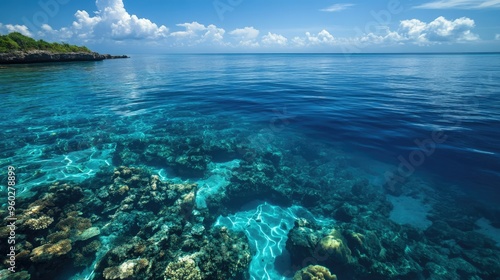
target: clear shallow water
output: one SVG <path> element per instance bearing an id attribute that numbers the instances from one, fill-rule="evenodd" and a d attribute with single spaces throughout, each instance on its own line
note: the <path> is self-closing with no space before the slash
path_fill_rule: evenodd
<path id="1" fill-rule="evenodd" d="M 0 67 L 0 90 L 3 105 L 0 140 L 0 168 L 5 171 L 10 164 L 18 168 L 19 186 L 25 196 L 38 185 L 65 180 L 79 182 L 92 177 L 99 171 L 123 165 L 148 166 L 163 180 L 198 182 L 199 188 L 196 199 L 197 208 L 205 210 L 210 199 L 226 191 L 242 160 L 251 161 L 252 154 L 277 153 L 290 163 L 288 177 L 306 177 L 304 186 L 331 193 L 356 180 L 367 179 L 376 191 L 397 190 L 403 181 L 410 182 L 401 192 L 418 198 L 391 198 L 394 208 L 391 218 L 396 223 L 408 223 L 424 231 L 432 222 L 425 217 L 440 201 L 432 196 L 433 191 L 460 193 L 475 203 L 498 205 L 500 198 L 500 54 L 452 55 L 326 55 L 320 54 L 232 55 L 187 55 L 135 56 L 130 59 L 99 62 Z M 276 275 L 273 247 L 258 242 L 280 242 L 275 249 L 281 253 L 286 235 L 296 216 L 289 208 L 263 204 L 254 208 L 213 218 L 218 223 L 245 232 L 261 251 L 255 254 L 270 262 L 260 266 L 253 260 L 251 277 L 257 280 L 261 270 Z M 210 159 L 205 171 L 176 169 L 150 152 L 173 156 L 176 163 L 199 160 L 183 156 L 208 154 Z M 255 211 L 264 211 L 269 223 L 265 223 L 261 234 L 253 228 L 242 230 L 244 223 L 260 226 L 251 221 Z M 254 200 L 268 198 L 257 194 L 231 202 L 231 209 L 237 211 L 239 206 Z M 255 167 L 272 178 L 264 165 Z M 498 232 L 485 226 L 482 232 Z M 390 178 L 399 182 L 392 187 Z M 284 223 L 283 228 L 277 228 L 276 223 Z M 412 184 L 419 185 L 412 193 Z M 159 147 L 148 150 L 147 145 Z"/>
<path id="2" fill-rule="evenodd" d="M 434 131 L 444 133 L 446 140 L 414 170 L 441 177 L 437 180 L 452 182 L 479 196 L 499 198 L 498 184 L 500 180 L 500 95 L 499 91 L 500 55 L 409 55 L 186 55 L 138 56 L 125 60 L 107 61 L 103 63 L 77 63 L 28 66 L 11 66 L 0 69 L 0 90 L 3 104 L 1 130 L 2 169 L 8 165 L 31 166 L 57 178 L 91 174 L 101 165 L 108 165 L 116 142 L 112 135 L 130 138 L 149 137 L 155 135 L 155 128 L 178 122 L 193 124 L 193 129 L 205 129 L 207 134 L 223 130 L 250 136 L 262 131 L 269 133 L 272 141 L 294 137 L 306 141 L 323 142 L 396 167 L 400 163 L 398 156 L 406 158 L 418 147 L 414 142 L 431 138 Z M 24 174 L 25 184 L 47 180 L 47 176 Z"/>

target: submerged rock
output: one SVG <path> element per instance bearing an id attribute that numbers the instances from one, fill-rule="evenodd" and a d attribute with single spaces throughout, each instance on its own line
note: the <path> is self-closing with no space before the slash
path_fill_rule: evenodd
<path id="1" fill-rule="evenodd" d="M 98 227 L 92 227 L 87 229 L 80 234 L 76 236 L 75 240 L 84 241 L 92 238 L 99 235 L 100 233 L 100 231 Z"/>

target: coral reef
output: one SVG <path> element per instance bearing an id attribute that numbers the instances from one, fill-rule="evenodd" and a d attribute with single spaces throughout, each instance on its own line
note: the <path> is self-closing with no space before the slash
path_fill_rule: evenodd
<path id="1" fill-rule="evenodd" d="M 106 268 L 103 272 L 104 279 L 142 279 L 141 274 L 145 272 L 141 271 L 149 265 L 149 261 L 145 259 L 139 259 L 137 260 L 128 260 L 118 266 Z"/>
<path id="2" fill-rule="evenodd" d="M 211 225 L 207 223 L 208 211 L 195 208 L 197 185 L 190 183 L 177 183 L 165 182 L 141 168 L 121 166 L 107 175 L 99 175 L 85 184 L 103 186 L 99 188 L 87 188 L 84 192 L 81 187 L 69 184 L 54 184 L 36 189 L 42 194 L 38 200 L 28 199 L 20 202 L 20 228 L 27 232 L 44 232 L 40 235 L 19 235 L 17 242 L 21 244 L 17 256 L 17 265 L 24 275 L 29 269 L 31 279 L 56 279 L 60 268 L 79 270 L 85 267 L 94 266 L 94 279 L 160 279 L 168 276 L 173 279 L 242 279 L 247 272 L 251 257 L 250 247 L 244 235 L 218 227 L 205 229 Z M 179 271 L 183 265 L 190 267 L 194 264 L 199 269 L 189 278 L 179 278 L 185 275 Z M 193 256 L 189 261 L 185 256 Z"/>
<path id="3" fill-rule="evenodd" d="M 30 229 L 34 230 L 38 230 L 45 229 L 55 220 L 53 218 L 46 216 L 42 216 L 40 217 L 35 219 L 33 218 L 26 220 L 25 225 L 27 225 Z"/>
<path id="4" fill-rule="evenodd" d="M 110 277 L 116 277 L 118 271 L 123 271 L 123 264 L 132 259 L 145 258 L 151 265 L 147 274 L 140 274 L 143 279 L 157 279 L 168 277 L 175 279 L 197 279 L 199 278 L 183 278 L 186 274 L 181 271 L 184 266 L 197 268 L 190 277 L 202 277 L 200 279 L 236 279 L 245 273 L 251 258 L 250 250 L 245 237 L 241 235 L 217 228 L 207 231 L 204 223 L 208 213 L 196 209 L 195 204 L 197 185 L 189 183 L 174 183 L 162 181 L 156 176 L 137 168 L 130 168 L 122 166 L 113 173 L 111 183 L 107 188 L 107 201 L 104 205 L 104 212 L 109 214 L 110 219 L 103 219 L 104 225 L 101 229 L 101 235 L 114 236 L 121 236 L 113 242 L 113 246 L 98 262 L 96 268 L 96 279 L 100 279 L 100 275 L 106 279 Z M 125 195 L 114 192 L 124 185 L 131 187 Z"/>
<path id="5" fill-rule="evenodd" d="M 14 273 L 13 273 L 7 269 L 3 269 L 5 270 L 0 270 L 0 279 L 17 280 L 30 280 L 31 278 L 30 274 L 26 271 L 22 271 Z"/>
<path id="6" fill-rule="evenodd" d="M 347 245 L 347 241 L 342 235 L 339 229 L 332 229 L 316 226 L 313 222 L 301 220 L 296 222 L 294 228 L 289 232 L 286 247 L 292 258 L 292 263 L 299 265 L 307 258 L 314 257 L 318 264 L 334 266 L 334 267 L 343 266 L 352 262 L 351 257 L 351 251 Z"/>
<path id="7" fill-rule="evenodd" d="M 118 143 L 112 162 L 120 167 L 105 170 L 80 183 L 62 182 L 50 183 L 32 188 L 33 196 L 18 199 L 19 233 L 16 259 L 20 274 L 35 280 L 61 278 L 62 270 L 83 272 L 90 269 L 94 279 L 249 279 L 249 264 L 257 253 L 251 249 L 261 245 L 249 244 L 245 235 L 214 224 L 219 216 L 230 216 L 246 203 L 256 200 L 286 208 L 301 204 L 310 213 L 290 224 L 282 223 L 272 228 L 260 217 L 251 218 L 256 227 L 267 226 L 272 234 L 277 231 L 288 237 L 286 244 L 287 254 L 275 257 L 290 263 L 280 270 L 283 276 L 299 279 L 335 279 L 331 272 L 343 279 L 494 279 L 500 276 L 499 249 L 494 242 L 476 231 L 475 221 L 492 211 L 462 202 L 461 210 L 456 208 L 457 197 L 433 192 L 429 195 L 434 201 L 417 196 L 429 192 L 422 184 L 410 178 L 398 190 L 398 194 L 424 201 L 429 207 L 426 217 L 430 226 L 421 228 L 391 220 L 391 214 L 396 208 L 383 190 L 375 188 L 370 181 L 359 177 L 355 165 L 347 158 L 316 145 L 306 145 L 301 141 L 276 142 L 274 146 L 259 147 L 258 140 L 245 135 L 230 137 L 200 135 L 197 130 L 190 131 L 181 123 L 170 124 L 158 129 L 163 137 L 147 137 Z M 163 176 L 150 167 L 134 166 L 138 162 L 144 162 L 152 166 L 168 169 L 169 176 Z M 335 224 L 319 225 L 312 221 L 319 216 L 336 220 Z M 8 236 L 9 232 L 2 228 L 0 236 Z M 0 244 L 0 250 L 6 249 L 5 244 Z M 494 221 L 495 214 L 487 214 Z M 223 182 L 212 189 L 213 184 Z M 53 141 L 48 137 L 43 141 Z"/>
<path id="8" fill-rule="evenodd" d="M 305 268 L 304 268 L 299 271 L 294 275 L 293 280 L 335 280 L 338 278 L 334 275 L 332 275 L 330 271 L 325 267 L 317 265 L 311 265 Z"/>
<path id="9" fill-rule="evenodd" d="M 171 262 L 167 267 L 165 271 L 165 280 L 202 280 L 202 274 L 200 270 L 193 259 L 193 256 L 185 256 L 180 258 L 176 262 Z"/>
<path id="10" fill-rule="evenodd" d="M 70 252 L 72 248 L 70 239 L 66 239 L 58 242 L 54 244 L 46 244 L 39 247 L 34 248 L 32 252 L 30 257 L 31 261 L 36 262 L 50 261 L 54 258 L 64 255 Z"/>
<path id="11" fill-rule="evenodd" d="M 318 245 L 320 249 L 320 253 L 330 256 L 334 262 L 337 262 L 341 264 L 345 264 L 350 262 L 351 256 L 351 250 L 347 247 L 345 239 L 342 236 L 338 231 L 334 229 L 319 241 Z"/>

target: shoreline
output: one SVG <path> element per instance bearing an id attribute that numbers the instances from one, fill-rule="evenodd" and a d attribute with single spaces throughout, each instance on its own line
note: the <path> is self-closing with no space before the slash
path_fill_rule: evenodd
<path id="1" fill-rule="evenodd" d="M 37 50 L 35 51 L 4 53 L 0 53 L 0 65 L 11 64 L 29 64 L 36 63 L 59 62 L 93 61 L 101 61 L 107 59 L 111 59 L 130 58 L 125 55 L 114 56 L 109 54 L 100 54 L 96 52 L 89 52 L 91 53 L 83 52 L 55 53 L 48 51 L 41 51 Z"/>

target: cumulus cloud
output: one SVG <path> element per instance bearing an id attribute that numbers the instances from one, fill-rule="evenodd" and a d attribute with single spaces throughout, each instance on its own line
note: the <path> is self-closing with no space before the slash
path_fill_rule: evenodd
<path id="1" fill-rule="evenodd" d="M 297 47 L 305 47 L 306 45 L 306 40 L 304 38 L 297 36 L 295 37 L 291 40 L 291 42 L 292 44 Z"/>
<path id="2" fill-rule="evenodd" d="M 335 38 L 326 30 L 324 29 L 317 34 L 311 34 L 310 32 L 306 32 L 306 38 L 308 43 L 312 45 L 327 44 L 332 44 L 335 42 Z"/>
<path id="3" fill-rule="evenodd" d="M 448 20 L 443 17 L 439 17 L 430 22 L 424 22 L 417 19 L 402 20 L 397 30 L 391 30 L 387 28 L 381 32 L 375 33 L 360 34 L 353 37 L 334 37 L 328 30 L 323 30 L 316 34 L 306 32 L 304 36 L 297 36 L 290 40 L 291 45 L 298 48 L 311 47 L 330 47 L 334 46 L 344 48 L 359 49 L 366 46 L 373 45 L 401 45 L 414 44 L 423 46 L 436 44 L 472 41 L 478 40 L 480 38 L 471 31 L 475 26 L 474 20 L 464 17 L 453 20 Z"/>
<path id="4" fill-rule="evenodd" d="M 193 23 L 189 23 L 177 24 L 177 26 L 186 28 L 184 29 L 186 30 L 182 31 L 173 32 L 169 35 L 171 36 L 180 38 L 193 37 L 197 36 L 201 31 L 205 30 L 205 26 L 197 22 L 191 22 Z"/>
<path id="5" fill-rule="evenodd" d="M 480 38 L 475 34 L 471 32 L 475 25 L 474 20 L 464 17 L 453 20 L 448 20 L 443 17 L 439 17 L 428 23 L 416 19 L 402 20 L 397 31 L 392 31 L 388 29 L 379 34 L 369 33 L 353 38 L 342 38 L 336 41 L 339 44 L 354 45 L 358 47 L 369 45 L 378 45 L 382 44 L 389 45 L 395 45 L 414 44 L 422 46 L 446 43 L 452 43 L 478 40 Z"/>
<path id="6" fill-rule="evenodd" d="M 406 20 L 401 21 L 398 33 L 406 40 L 414 42 L 418 44 L 426 44 L 438 42 L 446 42 L 469 41 L 477 40 L 478 36 L 471 31 L 475 26 L 474 20 L 464 17 L 453 20 L 448 20 L 441 16 L 429 23 L 426 23 L 416 19 Z"/>
<path id="7" fill-rule="evenodd" d="M 90 17 L 88 13 L 80 11 L 75 15 L 77 18 L 77 22 L 73 24 L 76 26 L 80 25 L 92 32 L 96 31 L 102 31 L 104 32 L 98 35 L 107 35 L 114 39 L 120 40 L 127 39 L 155 39 L 167 36 L 168 30 L 164 25 L 159 26 L 148 19 L 139 17 L 135 15 L 130 15 L 126 10 L 124 6 L 123 0 L 97 0 L 96 3 L 98 10 L 95 17 Z"/>
<path id="8" fill-rule="evenodd" d="M 347 41 L 347 42 L 351 43 L 362 44 L 381 44 L 385 43 L 390 44 L 402 44 L 402 43 L 407 40 L 401 35 L 397 32 L 393 31 L 387 31 L 387 33 L 383 35 L 378 35 L 371 33 L 370 33 L 358 38 L 354 38 Z"/>
<path id="9" fill-rule="evenodd" d="M 26 36 L 32 36 L 32 35 L 27 26 L 23 25 L 15 25 L 9 24 L 3 25 L 1 22 L 0 25 L 0 33 L 5 33 L 7 34 L 13 32 L 18 32 Z"/>
<path id="10" fill-rule="evenodd" d="M 177 30 L 170 33 L 164 25 L 159 26 L 148 19 L 129 14 L 123 4 L 123 0 L 96 0 L 97 10 L 92 16 L 86 11 L 76 11 L 75 20 L 71 25 L 56 30 L 49 25 L 45 24 L 41 26 L 37 34 L 32 34 L 25 25 L 0 24 L 0 33 L 8 33 L 16 31 L 28 36 L 37 35 L 45 40 L 70 42 L 71 40 L 96 41 L 109 39 L 116 40 L 119 44 L 128 39 L 146 39 L 146 42 L 161 44 L 180 47 L 200 46 L 251 47 L 287 47 L 304 49 L 308 48 L 353 47 L 358 48 L 370 45 L 403 45 L 414 44 L 423 46 L 435 44 L 465 42 L 479 40 L 478 36 L 472 32 L 475 26 L 474 20 L 466 17 L 449 20 L 441 16 L 430 22 L 425 22 L 418 19 L 409 19 L 401 21 L 396 30 L 391 30 L 387 27 L 376 33 L 361 33 L 352 37 L 336 37 L 324 28 L 317 33 L 305 32 L 302 36 L 286 37 L 280 34 L 269 32 L 259 39 L 260 31 L 252 26 L 235 29 L 229 32 L 229 39 L 225 35 L 226 31 L 212 24 L 206 25 L 197 22 L 183 23 L 177 24 Z M 500 34 L 494 34 L 495 40 L 500 40 Z M 468 0 L 462 0 L 461 3 L 472 2 Z M 489 0 L 490 4 L 498 0 Z M 351 4 L 336 4 L 351 6 Z M 167 41 L 157 41 L 163 38 Z M 449 0 L 440 2 L 454 2 Z"/>
<path id="11" fill-rule="evenodd" d="M 60 40 L 66 40 L 72 38 L 75 33 L 69 28 L 65 27 L 64 27 L 58 30 L 54 30 L 51 26 L 47 24 L 43 24 L 41 27 L 41 30 L 40 30 L 38 35 L 45 38 L 49 37 L 50 38 L 56 38 Z"/>
<path id="12" fill-rule="evenodd" d="M 39 34 L 41 36 L 54 35 L 59 35 L 59 37 L 64 39 L 73 36 L 84 40 L 109 38 L 115 40 L 138 39 L 152 39 L 165 38 L 168 33 L 168 28 L 163 25 L 159 26 L 148 19 L 144 18 L 140 18 L 136 15 L 132 15 L 128 13 L 124 6 L 123 0 L 96 0 L 97 11 L 93 17 L 86 11 L 78 10 L 75 14 L 76 19 L 71 26 L 62 28 L 58 30 L 54 30 L 50 26 L 44 25 Z"/>
<path id="13" fill-rule="evenodd" d="M 320 9 L 320 11 L 327 12 L 336 12 L 348 9 L 350 7 L 354 6 L 354 4 L 345 3 L 343 4 L 335 4 L 326 8 L 322 9 Z"/>
<path id="14" fill-rule="evenodd" d="M 287 45 L 288 39 L 285 37 L 281 35 L 269 32 L 268 33 L 268 34 L 263 36 L 262 39 L 262 43 L 265 45 L 276 45 L 283 46 Z"/>
<path id="15" fill-rule="evenodd" d="M 236 29 L 228 33 L 237 39 L 238 41 L 239 39 L 239 45 L 243 46 L 247 46 L 254 47 L 259 46 L 259 44 L 256 40 L 260 32 L 260 31 L 256 29 L 253 27 L 246 27 L 244 28 Z"/>
<path id="16" fill-rule="evenodd" d="M 495 36 L 495 40 L 500 40 L 500 34 L 496 34 Z"/>
<path id="17" fill-rule="evenodd" d="M 449 9 L 453 8 L 458 9 L 477 9 L 496 8 L 500 8 L 500 0 L 442 0 L 438 0 L 440 1 L 435 1 L 422 4 L 414 7 L 418 9 Z"/>
<path id="18" fill-rule="evenodd" d="M 213 24 L 206 26 L 197 22 L 177 24 L 177 26 L 185 28 L 185 30 L 173 32 L 169 35 L 178 41 L 176 42 L 182 45 L 194 45 L 206 42 L 212 43 L 223 44 L 225 30 L 214 25 Z"/>

